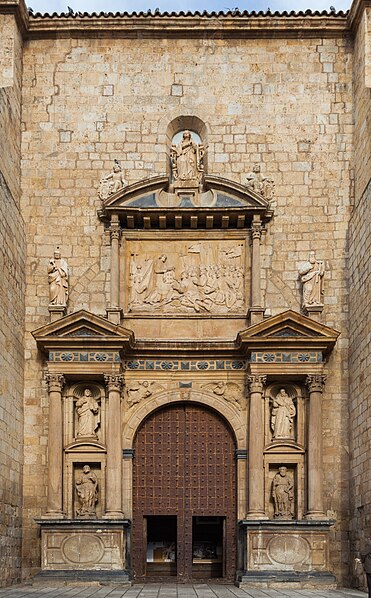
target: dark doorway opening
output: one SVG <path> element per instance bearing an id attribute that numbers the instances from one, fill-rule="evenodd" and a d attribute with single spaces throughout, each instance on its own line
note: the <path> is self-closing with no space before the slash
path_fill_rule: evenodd
<path id="1" fill-rule="evenodd" d="M 146 516 L 147 540 L 146 565 L 147 575 L 153 577 L 169 577 L 177 575 L 177 516 Z"/>
<path id="2" fill-rule="evenodd" d="M 220 578 L 224 576 L 224 517 L 202 516 L 194 516 L 192 523 L 192 578 L 199 579 Z"/>

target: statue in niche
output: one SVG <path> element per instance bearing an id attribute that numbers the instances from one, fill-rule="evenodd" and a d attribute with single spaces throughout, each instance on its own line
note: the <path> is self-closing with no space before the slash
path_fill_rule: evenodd
<path id="1" fill-rule="evenodd" d="M 274 477 L 272 483 L 272 495 L 274 503 L 274 517 L 278 519 L 293 519 L 294 488 L 293 481 L 287 473 L 287 466 L 280 466 L 278 472 Z"/>
<path id="2" fill-rule="evenodd" d="M 203 145 L 195 143 L 192 139 L 190 131 L 184 131 L 182 140 L 177 146 L 172 144 L 170 155 L 172 172 L 173 176 L 176 181 L 189 181 L 198 184 L 201 180 L 204 169 L 203 165 L 204 149 Z"/>
<path id="3" fill-rule="evenodd" d="M 252 172 L 248 173 L 246 178 L 247 180 L 246 184 L 247 188 L 251 189 L 264 197 L 268 201 L 272 200 L 274 195 L 274 191 L 275 187 L 274 180 L 271 176 L 263 176 L 261 173 L 261 168 L 259 164 L 254 164 Z"/>
<path id="4" fill-rule="evenodd" d="M 94 398 L 90 389 L 87 387 L 84 391 L 83 396 L 76 401 L 76 412 L 78 420 L 77 423 L 77 437 L 92 437 L 97 438 L 96 430 L 98 429 L 100 422 L 100 407 L 98 401 Z"/>
<path id="5" fill-rule="evenodd" d="M 316 259 L 314 250 L 309 253 L 309 260 L 301 265 L 299 268 L 299 273 L 303 287 L 303 301 L 302 306 L 307 309 L 313 306 L 323 306 L 323 279 L 325 271 L 324 262 Z"/>
<path id="6" fill-rule="evenodd" d="M 239 385 L 233 382 L 229 382 L 219 381 L 221 382 L 206 384 L 203 388 L 211 391 L 216 395 L 235 405 L 239 405 L 241 396 L 241 389 Z"/>
<path id="7" fill-rule="evenodd" d="M 96 517 L 96 504 L 98 500 L 98 482 L 96 474 L 91 470 L 89 465 L 85 465 L 80 476 L 76 481 L 76 490 L 80 506 L 76 510 L 77 517 Z"/>
<path id="8" fill-rule="evenodd" d="M 287 393 L 285 389 L 281 389 L 273 399 L 271 415 L 271 427 L 273 431 L 273 439 L 284 438 L 293 438 L 293 424 L 296 413 L 296 409 L 293 400 Z"/>
<path id="9" fill-rule="evenodd" d="M 129 407 L 131 407 L 136 404 L 140 402 L 144 399 L 149 397 L 152 395 L 152 391 L 150 389 L 150 382 L 146 381 L 141 382 L 137 381 L 138 382 L 132 382 L 127 388 L 127 400 Z"/>
<path id="10" fill-rule="evenodd" d="M 114 164 L 111 173 L 105 177 L 100 180 L 99 187 L 99 195 L 100 199 L 105 200 L 111 195 L 115 193 L 123 188 L 129 183 L 124 179 L 121 166 L 117 160 L 114 160 Z"/>
<path id="11" fill-rule="evenodd" d="M 61 259 L 61 253 L 58 246 L 54 253 L 54 257 L 50 259 L 47 271 L 48 272 L 49 294 L 49 304 L 52 305 L 67 306 L 69 287 L 69 279 L 68 266 L 66 260 Z"/>

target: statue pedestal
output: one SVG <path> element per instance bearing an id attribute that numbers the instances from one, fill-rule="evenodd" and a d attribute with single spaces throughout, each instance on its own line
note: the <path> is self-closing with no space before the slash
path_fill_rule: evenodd
<path id="1" fill-rule="evenodd" d="M 127 542 L 128 531 L 130 524 L 129 520 L 83 519 L 64 520 L 48 519 L 36 519 L 41 528 L 41 571 L 36 577 L 47 581 L 55 580 L 102 581 L 118 583 L 129 583 L 129 575 L 126 568 Z"/>
<path id="2" fill-rule="evenodd" d="M 248 311 L 248 324 L 251 326 L 260 322 L 263 320 L 265 309 L 264 307 L 250 307 Z"/>
<path id="3" fill-rule="evenodd" d="M 240 522 L 239 544 L 238 585 L 243 588 L 289 588 L 332 589 L 336 588 L 336 579 L 329 571 L 329 528 L 336 522 L 331 520 L 316 521 L 298 520 L 271 520 L 267 521 L 246 519 Z"/>
<path id="4" fill-rule="evenodd" d="M 107 319 L 111 322 L 117 325 L 120 325 L 121 320 L 122 316 L 122 309 L 118 307 L 107 307 L 106 310 Z"/>
<path id="5" fill-rule="evenodd" d="M 306 315 L 312 319 L 319 322 L 321 321 L 322 313 L 324 307 L 323 303 L 322 305 L 317 305 L 309 306 L 304 308 L 305 315 Z"/>
<path id="6" fill-rule="evenodd" d="M 62 305 L 57 305 L 49 304 L 48 308 L 50 315 L 50 321 L 53 322 L 58 320 L 65 316 L 67 311 L 67 307 Z"/>

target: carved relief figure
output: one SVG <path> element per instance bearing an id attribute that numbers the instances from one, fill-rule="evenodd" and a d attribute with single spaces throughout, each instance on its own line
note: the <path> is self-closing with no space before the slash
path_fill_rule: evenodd
<path id="1" fill-rule="evenodd" d="M 77 437 L 97 437 L 96 430 L 98 429 L 100 422 L 100 409 L 99 404 L 95 398 L 93 397 L 90 389 L 86 388 L 84 391 L 83 396 L 76 401 L 76 412 L 78 420 L 77 425 Z"/>
<path id="2" fill-rule="evenodd" d="M 170 311 L 197 312 L 226 313 L 231 310 L 240 310 L 244 303 L 244 277 L 242 244 L 233 246 L 229 243 L 226 247 L 204 243 L 187 246 L 185 253 L 180 249 L 179 253 L 170 256 L 170 260 L 165 254 L 157 255 L 153 252 L 150 257 L 140 261 L 137 253 L 132 253 L 129 268 L 129 298 L 128 311 L 149 310 Z"/>
<path id="3" fill-rule="evenodd" d="M 128 185 L 122 174 L 122 170 L 119 162 L 115 159 L 112 171 L 110 174 L 100 180 L 99 187 L 99 197 L 103 200 L 107 199 L 111 195 Z"/>
<path id="4" fill-rule="evenodd" d="M 96 504 L 98 500 L 98 482 L 96 474 L 90 470 L 90 465 L 85 465 L 80 476 L 76 481 L 76 490 L 80 506 L 76 510 L 77 517 L 96 517 Z"/>
<path id="5" fill-rule="evenodd" d="M 273 399 L 271 415 L 271 427 L 273 431 L 273 438 L 293 438 L 293 423 L 296 413 L 296 409 L 292 399 L 287 393 L 285 389 L 281 389 Z"/>
<path id="6" fill-rule="evenodd" d="M 62 257 L 58 246 L 54 253 L 54 257 L 49 261 L 48 270 L 49 295 L 50 305 L 58 305 L 67 306 L 69 285 L 68 278 L 68 266 L 66 261 L 60 258 Z"/>
<path id="7" fill-rule="evenodd" d="M 309 260 L 301 265 L 299 269 L 299 273 L 303 287 L 303 307 L 307 308 L 318 305 L 323 306 L 323 280 L 325 269 L 324 262 L 316 259 L 314 250 L 309 254 Z"/>
<path id="8" fill-rule="evenodd" d="M 196 144 L 192 139 L 190 131 L 184 131 L 182 140 L 177 146 L 172 144 L 170 157 L 173 176 L 175 180 L 200 182 L 204 168 L 203 167 L 204 148 L 202 144 Z"/>
<path id="9" fill-rule="evenodd" d="M 203 388 L 211 391 L 216 395 L 235 405 L 239 405 L 242 391 L 240 386 L 236 383 L 220 381 L 221 382 L 206 384 Z"/>
<path id="10" fill-rule="evenodd" d="M 270 176 L 263 176 L 261 173 L 261 169 L 259 164 L 254 164 L 252 172 L 248 173 L 246 179 L 247 179 L 246 186 L 256 192 L 263 196 L 267 201 L 273 200 L 275 186 L 274 179 Z"/>
<path id="11" fill-rule="evenodd" d="M 144 399 L 149 397 L 152 395 L 152 391 L 150 389 L 150 383 L 147 381 L 140 382 L 138 381 L 136 382 L 132 382 L 127 388 L 127 400 L 129 407 L 130 407 L 138 403 Z"/>
<path id="12" fill-rule="evenodd" d="M 272 483 L 272 495 L 274 503 L 274 517 L 284 519 L 293 519 L 294 488 L 293 481 L 287 473 L 287 467 L 281 465 L 278 472 L 274 477 Z"/>

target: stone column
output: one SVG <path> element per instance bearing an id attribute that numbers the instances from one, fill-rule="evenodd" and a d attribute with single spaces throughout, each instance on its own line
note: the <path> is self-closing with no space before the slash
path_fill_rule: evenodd
<path id="1" fill-rule="evenodd" d="M 106 516 L 112 518 L 120 518 L 123 516 L 122 509 L 122 451 L 121 447 L 122 443 L 122 432 L 121 428 L 122 424 L 121 407 L 121 394 L 123 383 L 123 376 L 118 374 L 104 375 L 108 392 L 107 426 L 106 433 L 107 454 L 106 485 Z"/>
<path id="2" fill-rule="evenodd" d="M 46 516 L 50 518 L 63 518 L 63 497 L 62 493 L 63 483 L 63 445 L 62 412 L 62 390 L 65 380 L 62 374 L 46 373 L 45 378 L 48 385 L 49 397 L 49 411 L 48 448 L 48 478 L 47 501 L 47 511 Z"/>
<path id="3" fill-rule="evenodd" d="M 111 249 L 111 261 L 110 284 L 110 303 L 107 309 L 107 315 L 108 319 L 116 324 L 120 324 L 121 311 L 119 306 L 120 298 L 119 294 L 120 288 L 119 282 L 120 278 L 120 270 L 119 265 L 120 257 L 119 253 L 121 232 L 120 227 L 119 220 L 117 215 L 113 215 L 112 217 L 110 229 Z"/>
<path id="4" fill-rule="evenodd" d="M 326 380 L 326 376 L 319 374 L 307 375 L 306 383 L 309 390 L 309 415 L 308 438 L 308 475 L 307 482 L 308 502 L 307 519 L 323 519 L 325 516 L 323 509 L 323 468 L 322 461 L 323 457 L 322 440 L 322 404 L 323 388 Z"/>
<path id="5" fill-rule="evenodd" d="M 251 277 L 251 306 L 249 311 L 250 317 L 250 324 L 252 325 L 261 321 L 263 317 L 264 309 L 262 306 L 261 293 L 261 265 L 260 246 L 262 231 L 261 221 L 259 215 L 254 215 L 251 229 L 252 241 Z"/>
<path id="6" fill-rule="evenodd" d="M 267 376 L 251 375 L 248 379 L 250 398 L 248 452 L 248 509 L 247 518 L 252 519 L 268 519 L 265 512 L 264 481 L 264 463 L 263 459 L 264 443 L 264 410 L 263 391 Z"/>

